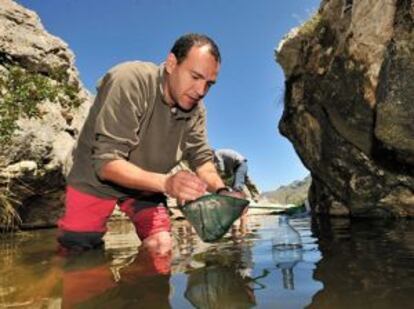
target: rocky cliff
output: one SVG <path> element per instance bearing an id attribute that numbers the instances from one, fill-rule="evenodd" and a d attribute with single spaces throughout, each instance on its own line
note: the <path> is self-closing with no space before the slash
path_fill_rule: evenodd
<path id="1" fill-rule="evenodd" d="M 83 88 L 74 65 L 74 55 L 63 41 L 47 32 L 43 27 L 36 13 L 26 9 L 10 0 L 0 0 L 0 139 L 1 143 L 0 156 L 0 226 L 12 225 L 18 216 L 25 222 L 39 226 L 54 223 L 62 210 L 61 198 L 64 187 L 64 174 L 70 164 L 70 154 L 89 106 L 89 95 Z"/>
<path id="2" fill-rule="evenodd" d="M 279 131 L 291 141 L 302 161 L 311 172 L 312 180 L 309 198 L 314 211 L 322 214 L 373 217 L 414 217 L 414 211 L 414 2 L 410 0 L 323 0 L 318 12 L 307 22 L 287 35 L 276 51 L 277 60 L 284 70 L 286 81 L 284 112 L 279 124 Z"/>

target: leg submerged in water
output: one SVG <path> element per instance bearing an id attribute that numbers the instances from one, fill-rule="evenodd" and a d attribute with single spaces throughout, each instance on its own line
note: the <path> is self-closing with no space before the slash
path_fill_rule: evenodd
<path id="1" fill-rule="evenodd" d="M 116 203 L 116 199 L 103 199 L 79 191 L 69 186 L 66 191 L 65 210 L 64 216 L 58 221 L 58 225 L 60 232 L 58 236 L 58 241 L 63 248 L 69 250 L 80 251 L 98 248 L 102 246 L 103 242 L 102 238 L 106 231 L 106 223 L 114 208 Z"/>
<path id="2" fill-rule="evenodd" d="M 93 249 L 101 248 L 104 244 L 103 239 L 104 233 L 96 232 L 79 232 L 65 231 L 61 231 L 61 232 L 57 239 L 60 245 L 69 250 L 78 251 L 88 250 Z"/>
<path id="3" fill-rule="evenodd" d="M 143 201 L 132 199 L 128 199 L 121 204 L 120 209 L 130 218 L 134 225 L 137 233 L 142 242 L 144 247 L 155 254 L 164 255 L 171 251 L 172 247 L 171 226 L 171 221 L 168 212 L 168 210 L 164 203 L 165 196 L 154 198 L 154 201 Z"/>

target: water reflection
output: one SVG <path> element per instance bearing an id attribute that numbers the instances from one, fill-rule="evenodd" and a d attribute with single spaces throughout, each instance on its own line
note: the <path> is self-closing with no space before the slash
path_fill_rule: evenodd
<path id="1" fill-rule="evenodd" d="M 294 248 L 281 250 L 276 247 L 273 247 L 272 250 L 273 261 L 277 268 L 281 270 L 283 277 L 283 286 L 285 289 L 294 290 L 294 278 L 293 269 L 298 263 L 298 262 L 302 261 L 302 247 L 298 247 Z"/>
<path id="2" fill-rule="evenodd" d="M 249 281 L 242 278 L 234 268 L 217 265 L 212 265 L 191 272 L 188 277 L 187 286 L 184 296 L 189 300 L 191 304 L 197 308 L 250 308 L 256 304 L 253 290 L 249 283 Z"/>
<path id="3" fill-rule="evenodd" d="M 123 228 L 108 237 L 116 237 L 107 241 L 106 251 L 94 251 L 76 256 L 59 256 L 56 252 L 55 231 L 47 230 L 4 236 L 0 240 L 0 308 L 141 308 L 247 308 L 251 307 L 264 308 L 405 308 L 411 307 L 414 289 L 414 221 L 379 222 L 339 220 L 327 220 L 303 218 L 292 220 L 291 224 L 299 233 L 302 240 L 302 250 L 285 257 L 272 251 L 272 238 L 275 232 L 277 216 L 256 216 L 249 218 L 249 226 L 242 228 L 236 227 L 219 242 L 212 244 L 202 243 L 189 225 L 184 221 L 174 223 L 175 246 L 171 253 L 163 256 L 154 256 L 142 250 L 137 239 L 131 240 L 128 235 L 135 231 Z"/>
<path id="4" fill-rule="evenodd" d="M 319 249 L 323 256 L 322 260 L 318 263 L 315 271 L 314 278 L 323 282 L 325 288 L 314 295 L 312 305 L 308 308 L 408 308 L 412 307 L 414 288 L 414 221 L 399 220 L 395 221 L 370 221 L 366 220 L 354 221 L 343 219 L 332 220 L 320 219 L 314 219 L 312 226 L 312 230 L 319 239 Z"/>
<path id="5" fill-rule="evenodd" d="M 279 216 L 279 224 L 272 239 L 272 255 L 274 264 L 281 270 L 283 277 L 283 285 L 285 289 L 294 290 L 294 282 L 293 269 L 296 265 L 296 264 L 302 260 L 302 243 L 300 235 L 289 223 L 289 217 L 285 215 Z"/>
<path id="6" fill-rule="evenodd" d="M 136 255 L 135 259 L 123 267 L 118 266 L 115 274 L 110 263 L 105 262 L 85 268 L 75 267 L 70 269 L 66 266 L 63 275 L 63 308 L 134 308 L 143 304 L 146 306 L 156 308 L 170 308 L 169 300 L 170 286 L 169 282 L 170 276 L 171 255 L 155 256 L 148 251 L 142 250 Z"/>
<path id="7" fill-rule="evenodd" d="M 192 256 L 186 272 L 187 276 L 186 285 L 184 296 L 193 307 L 200 308 L 250 308 L 256 305 L 254 290 L 255 285 L 252 277 L 252 271 L 254 267 L 253 256 L 252 251 L 253 241 L 247 237 L 248 229 L 247 227 L 234 226 L 231 232 L 223 242 L 216 244 L 202 245 L 202 251 L 199 246 L 193 247 Z"/>
<path id="8" fill-rule="evenodd" d="M 273 222 L 275 217 L 250 218 L 248 226 L 235 225 L 231 232 L 219 242 L 212 244 L 202 243 L 190 225 L 185 221 L 175 223 L 173 231 L 176 241 L 173 252 L 167 255 L 155 256 L 141 249 L 132 227 L 123 225 L 109 232 L 106 237 L 106 250 L 86 252 L 80 255 L 61 256 L 56 252 L 55 232 L 50 230 L 23 234 L 7 237 L 0 244 L 0 307 L 53 308 L 99 308 L 103 307 L 118 308 L 140 307 L 167 308 L 210 308 L 227 307 L 231 308 L 272 307 L 282 304 L 288 309 L 291 295 L 284 293 L 276 282 L 281 282 L 281 278 L 275 278 L 278 270 L 272 256 L 271 236 L 274 230 Z M 298 280 L 306 285 L 314 285 L 309 291 L 305 291 L 301 283 L 295 285 L 296 291 L 300 291 L 303 295 L 295 298 L 294 307 L 302 307 L 310 302 L 312 296 L 321 286 L 312 284 L 312 268 L 306 269 L 307 265 L 314 265 L 313 261 L 308 264 L 309 255 L 305 254 L 304 259 L 295 266 L 299 271 Z M 297 228 L 305 239 L 304 246 L 315 246 L 310 234 L 309 222 L 297 222 Z"/>

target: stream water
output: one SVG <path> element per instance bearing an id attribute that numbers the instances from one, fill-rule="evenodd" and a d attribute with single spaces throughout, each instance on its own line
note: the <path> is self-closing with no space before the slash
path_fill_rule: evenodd
<path id="1" fill-rule="evenodd" d="M 202 243 L 185 220 L 174 222 L 175 245 L 171 256 L 152 257 L 137 246 L 138 242 L 132 227 L 128 222 L 112 222 L 106 240 L 106 251 L 97 250 L 77 255 L 65 256 L 57 254 L 55 238 L 56 230 L 41 230 L 0 236 L 0 308 L 215 308 L 412 308 L 414 300 L 414 221 L 392 221 L 388 222 L 352 221 L 345 219 L 334 219 L 328 220 L 305 218 L 291 220 L 291 225 L 300 233 L 303 244 L 302 248 L 281 262 L 280 257 L 272 248 L 271 240 L 277 226 L 277 215 L 251 216 L 247 225 L 241 229 L 237 226 L 219 242 L 211 244 Z"/>

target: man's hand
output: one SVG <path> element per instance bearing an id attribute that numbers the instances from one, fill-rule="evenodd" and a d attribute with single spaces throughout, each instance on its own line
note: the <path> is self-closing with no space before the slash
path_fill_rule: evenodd
<path id="1" fill-rule="evenodd" d="M 196 199 L 204 195 L 207 189 L 207 184 L 194 174 L 190 172 L 186 171 L 180 171 L 175 174 L 167 178 L 165 188 L 166 193 L 172 197 L 178 199 L 179 204 L 182 205 L 187 201 L 191 201 Z"/>

